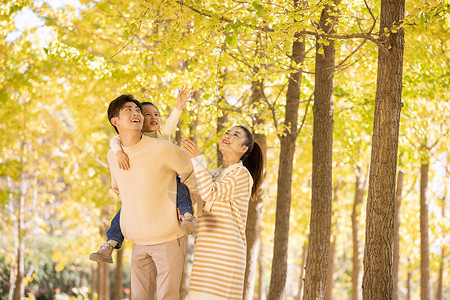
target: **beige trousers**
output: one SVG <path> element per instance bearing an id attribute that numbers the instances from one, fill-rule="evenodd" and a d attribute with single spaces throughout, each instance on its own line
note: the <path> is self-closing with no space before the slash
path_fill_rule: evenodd
<path id="1" fill-rule="evenodd" d="M 183 271 L 185 260 L 187 240 L 187 235 L 183 237 L 164 243 L 153 245 L 141 245 L 133 244 L 131 264 L 131 287 L 132 299 L 143 300 L 153 300 L 157 294 L 157 300 L 180 300 L 179 292 Z"/>

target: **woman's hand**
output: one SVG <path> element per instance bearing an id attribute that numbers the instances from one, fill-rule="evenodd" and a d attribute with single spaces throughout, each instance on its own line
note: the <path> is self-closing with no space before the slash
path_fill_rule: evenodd
<path id="1" fill-rule="evenodd" d="M 181 142 L 181 148 L 185 150 L 190 156 L 192 158 L 201 155 L 201 152 L 196 144 L 192 141 L 188 139 L 183 139 Z"/>

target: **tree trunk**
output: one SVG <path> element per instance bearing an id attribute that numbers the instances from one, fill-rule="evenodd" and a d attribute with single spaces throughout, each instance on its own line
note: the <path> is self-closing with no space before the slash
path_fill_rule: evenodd
<path id="1" fill-rule="evenodd" d="M 98 284 L 98 300 L 108 300 L 110 299 L 110 295 L 109 288 L 110 290 L 109 272 L 109 268 L 107 263 L 98 263 L 98 277 L 99 275 Z"/>
<path id="2" fill-rule="evenodd" d="M 246 230 L 247 250 L 246 268 L 245 272 L 244 289 L 243 299 L 249 300 L 253 300 L 253 298 L 255 287 L 255 282 L 257 270 L 258 257 L 261 229 L 262 209 L 263 205 L 264 185 L 264 178 L 261 186 L 255 199 L 250 201 L 248 209 L 248 213 Z M 254 130 L 253 134 L 255 142 L 257 142 L 261 147 L 264 157 L 266 157 L 267 148 L 266 135 L 257 133 L 255 130 L 265 122 L 261 118 L 255 117 L 253 126 Z M 254 106 L 261 100 L 263 85 L 262 81 L 252 82 L 252 88 L 251 101 Z"/>
<path id="3" fill-rule="evenodd" d="M 107 263 L 98 263 L 98 300 L 109 300 L 110 298 L 110 283 L 109 268 Z M 107 206 L 103 208 L 101 212 L 101 216 L 107 216 L 111 214 L 111 206 Z M 100 227 L 100 233 L 102 236 L 106 235 L 106 229 L 108 225 L 103 223 Z"/>
<path id="4" fill-rule="evenodd" d="M 439 265 L 440 265 L 439 269 L 439 273 L 437 290 L 436 295 L 437 293 L 437 300 L 442 300 L 443 298 L 443 277 L 445 253 L 444 246 L 441 246 L 441 257 Z M 444 194 L 442 198 L 441 219 L 444 220 L 446 219 L 445 212 L 445 200 L 447 196 L 447 189 L 445 186 L 444 190 Z M 448 176 L 448 170 L 447 168 L 447 172 L 446 176 Z"/>
<path id="5" fill-rule="evenodd" d="M 400 237 L 399 232 L 401 221 L 400 216 L 402 188 L 403 188 L 403 178 L 404 174 L 402 170 L 399 170 L 397 177 L 397 186 L 395 198 L 395 203 L 394 226 L 394 234 L 393 257 L 393 300 L 398 300 L 398 282 L 399 274 L 398 270 L 399 266 L 400 250 Z"/>
<path id="6" fill-rule="evenodd" d="M 428 205 L 427 201 L 428 181 L 428 177 L 429 163 L 427 158 L 427 161 L 421 164 L 420 196 L 420 228 L 421 240 L 420 244 L 421 258 L 421 290 L 421 300 L 430 300 L 430 272 L 429 249 L 428 226 Z"/>
<path id="7" fill-rule="evenodd" d="M 303 246 L 302 252 L 300 269 L 299 282 L 298 292 L 297 295 L 296 300 L 300 300 L 302 299 L 304 283 L 305 266 L 308 249 L 308 246 L 306 242 L 305 243 Z"/>
<path id="8" fill-rule="evenodd" d="M 189 294 L 190 272 L 190 266 L 192 265 L 194 249 L 194 237 L 189 237 L 188 235 L 188 240 L 187 245 L 185 261 L 182 278 L 180 286 L 180 300 L 186 300 Z M 198 120 L 198 114 L 195 118 L 196 121 L 191 123 L 189 128 L 190 134 L 190 138 L 196 141 L 196 135 L 192 135 L 198 131 L 197 125 L 198 125 L 197 118 Z M 201 95 L 200 91 L 195 91 L 193 95 L 194 100 L 195 100 L 197 104 L 200 100 L 200 95 Z"/>
<path id="9" fill-rule="evenodd" d="M 315 79 L 314 99 L 313 142 L 312 183 L 311 208 L 309 252 L 306 264 L 305 289 L 304 299 L 311 300 L 324 299 L 326 291 L 331 229 L 332 205 L 332 154 L 333 132 L 333 95 L 335 60 L 335 51 L 334 40 L 329 40 L 329 45 L 320 44 L 318 36 L 316 44 Z M 337 19 L 337 13 L 334 6 L 326 5 L 322 12 L 318 27 L 326 33 L 333 33 L 333 27 Z M 338 5 L 341 0 L 335 0 L 333 4 Z M 321 47 L 324 52 L 320 54 Z"/>
<path id="10" fill-rule="evenodd" d="M 24 253 L 25 249 L 24 242 L 24 221 L 25 199 L 29 183 L 24 169 L 25 145 L 25 141 L 20 141 L 20 163 L 21 167 L 19 192 L 17 194 L 17 201 L 14 206 L 17 220 L 14 239 L 16 248 L 15 251 L 15 265 L 10 272 L 10 287 L 8 295 L 8 300 L 20 300 L 24 298 L 24 294 L 25 288 L 23 280 L 24 278 Z M 26 123 L 22 125 L 26 128 Z M 12 190 L 15 190 L 11 184 Z"/>
<path id="11" fill-rule="evenodd" d="M 194 118 L 189 125 L 189 139 L 193 140 L 196 144 L 197 138 L 197 134 L 198 116 L 198 112 L 197 112 L 194 117 Z M 197 103 L 199 103 L 201 94 L 199 90 L 193 92 L 193 97 L 192 95 L 193 100 Z"/>
<path id="12" fill-rule="evenodd" d="M 217 118 L 217 126 L 216 130 L 217 136 L 222 136 L 224 132 L 224 125 L 227 121 L 227 114 L 225 113 L 223 113 L 223 115 Z M 217 160 L 217 167 L 219 167 L 221 165 L 222 161 L 222 154 L 219 150 L 219 144 L 218 142 L 216 146 Z"/>
<path id="13" fill-rule="evenodd" d="M 219 110 L 222 110 L 222 115 L 217 117 L 216 124 L 216 136 L 221 136 L 224 134 L 225 124 L 228 120 L 227 112 L 222 109 L 225 104 L 227 103 L 224 95 L 224 91 L 225 83 L 227 79 L 227 75 L 228 71 L 226 69 L 221 72 L 220 77 L 220 84 L 218 87 L 219 93 L 220 93 L 218 97 L 217 106 Z M 216 146 L 217 160 L 217 167 L 221 166 L 222 160 L 222 154 L 219 150 L 219 144 L 218 142 Z"/>
<path id="14" fill-rule="evenodd" d="M 188 237 L 188 240 L 186 254 L 185 267 L 184 265 L 182 280 L 180 288 L 180 299 L 183 300 L 188 300 L 189 290 L 190 275 L 189 266 L 192 264 L 194 251 L 194 237 Z"/>
<path id="15" fill-rule="evenodd" d="M 411 300 L 411 278 L 412 276 L 411 271 L 408 270 L 407 277 L 407 298 L 405 299 L 410 300 Z"/>
<path id="16" fill-rule="evenodd" d="M 22 189 L 21 193 L 18 197 L 17 214 L 17 225 L 15 233 L 16 234 L 15 239 L 16 248 L 15 253 L 15 264 L 14 269 L 11 270 L 10 275 L 13 278 L 9 281 L 14 283 L 10 287 L 9 295 L 8 299 L 15 300 L 20 300 L 24 298 L 24 286 L 23 282 L 24 274 L 24 245 L 23 236 L 24 214 L 24 210 L 25 196 Z M 24 183 L 20 184 L 23 186 Z"/>
<path id="17" fill-rule="evenodd" d="M 440 262 L 439 273 L 437 288 L 436 294 L 436 298 L 437 300 L 441 300 L 443 299 L 442 294 L 443 296 L 443 272 L 444 267 L 443 260 L 444 256 L 442 255 L 441 257 L 442 261 Z M 443 253 L 443 250 L 442 251 Z"/>
<path id="18" fill-rule="evenodd" d="M 397 33 L 391 33 L 387 37 L 384 33 L 385 28 L 392 29 L 393 25 L 403 20 L 405 7 L 404 0 L 394 1 L 382 0 L 380 18 L 380 41 L 390 50 L 379 49 L 378 60 L 378 69 L 372 142 L 372 149 L 366 219 L 366 230 L 364 256 L 363 299 L 393 299 L 393 283 L 392 270 L 394 226 L 395 187 L 397 160 L 399 127 L 401 110 L 403 52 L 404 46 L 404 31 L 401 27 Z"/>
<path id="19" fill-rule="evenodd" d="M 254 296 L 255 285 L 258 261 L 258 256 L 260 239 L 261 229 L 261 216 L 263 204 L 263 184 L 260 189 L 261 193 L 257 195 L 257 199 L 250 201 L 249 206 L 249 211 L 248 215 L 246 231 L 247 243 L 247 255 L 245 275 L 244 288 L 244 292 L 243 299 L 252 300 Z"/>
<path id="20" fill-rule="evenodd" d="M 355 192 L 354 201 L 351 218 L 352 224 L 352 244 L 353 248 L 352 267 L 352 300 L 360 300 L 360 272 L 361 268 L 360 255 L 360 243 L 358 234 L 359 228 L 359 220 L 361 213 L 361 207 L 363 200 L 366 181 L 363 177 L 361 167 L 357 167 L 356 173 Z"/>
<path id="21" fill-rule="evenodd" d="M 256 299 L 261 300 L 267 299 L 266 298 L 266 287 L 264 277 L 264 270 L 265 272 L 264 263 L 264 246 L 262 242 L 260 240 L 260 247 L 258 259 L 258 294 L 256 298 Z"/>
<path id="22" fill-rule="evenodd" d="M 327 300 L 331 300 L 332 299 L 333 279 L 334 269 L 334 265 L 335 249 L 336 245 L 335 241 L 336 237 L 334 236 L 333 240 L 330 245 L 329 256 L 328 268 L 327 281 L 326 295 L 325 299 Z"/>
<path id="23" fill-rule="evenodd" d="M 91 266 L 91 292 L 88 299 L 93 300 L 95 299 L 94 295 L 96 294 L 94 293 L 98 293 L 98 264 L 96 263 L 92 263 Z"/>
<path id="24" fill-rule="evenodd" d="M 285 119 L 284 123 L 287 129 L 279 136 L 281 146 L 280 151 L 277 190 L 276 218 L 275 223 L 274 246 L 271 276 L 268 299 L 274 300 L 281 299 L 285 299 L 285 291 L 287 271 L 288 242 L 289 238 L 289 222 L 291 198 L 291 191 L 293 167 L 293 158 L 295 150 L 295 143 L 298 133 L 297 125 L 298 123 L 298 110 L 300 98 L 300 88 L 302 76 L 302 71 L 291 73 L 289 77 L 286 99 Z M 298 32 L 294 36 L 298 39 L 293 43 L 292 60 L 299 64 L 304 61 L 305 53 L 305 42 L 303 37 Z"/>
<path id="25" fill-rule="evenodd" d="M 114 290 L 114 300 L 121 300 L 122 298 L 122 289 L 123 283 L 122 285 L 123 271 L 123 247 L 117 251 L 116 252 L 116 265 L 115 276 L 114 285 L 115 283 Z"/>

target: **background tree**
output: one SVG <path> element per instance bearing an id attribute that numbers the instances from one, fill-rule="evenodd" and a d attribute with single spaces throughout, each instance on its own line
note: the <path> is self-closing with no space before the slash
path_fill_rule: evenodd
<path id="1" fill-rule="evenodd" d="M 258 258 L 258 272 L 255 284 L 256 296 L 265 299 L 268 292 L 274 251 L 274 232 L 281 153 L 281 137 L 285 132 L 292 133 L 286 125 L 286 100 L 289 78 L 298 72 L 302 72 L 298 111 L 297 135 L 291 163 L 289 216 L 284 221 L 288 226 L 284 275 L 283 292 L 287 298 L 298 296 L 304 248 L 308 243 L 312 193 L 312 143 L 314 116 L 308 112 L 316 89 L 315 76 L 316 44 L 334 41 L 335 51 L 333 98 L 334 115 L 332 173 L 334 182 L 341 181 L 343 185 L 333 206 L 334 267 L 327 272 L 334 279 L 328 288 L 336 299 L 352 298 L 352 282 L 357 282 L 351 251 L 364 243 L 366 204 L 365 197 L 359 207 L 361 213 L 352 221 L 355 196 L 356 169 L 368 170 L 369 152 L 378 144 L 371 145 L 377 83 L 377 56 L 387 50 L 395 53 L 383 39 L 393 38 L 395 29 L 380 28 L 379 2 L 343 2 L 332 34 L 317 30 L 325 2 L 303 3 L 295 9 L 293 0 L 272 2 L 183 0 L 168 2 L 140 1 L 81 1 L 62 2 L 8 1 L 0 5 L 0 77 L 0 217 L 0 295 L 8 296 L 17 258 L 14 238 L 21 173 L 28 182 L 23 211 L 23 261 L 24 297 L 55 297 L 56 292 L 86 299 L 92 286 L 92 297 L 98 297 L 96 271 L 88 257 L 105 238 L 100 233 L 100 224 L 108 224 L 112 215 L 100 213 L 107 207 L 117 210 L 120 206 L 119 198 L 110 189 L 106 155 L 110 139 L 115 133 L 109 124 L 105 112 L 109 102 L 122 93 L 131 93 L 139 99 L 157 103 L 164 121 L 173 109 L 178 86 L 187 84 L 197 92 L 181 117 L 176 140 L 186 136 L 196 139 L 212 168 L 216 167 L 219 158 L 214 147 L 222 129 L 239 123 L 253 128 L 256 138 L 264 138 L 267 146 L 264 204 L 261 208 L 261 231 Z M 403 186 L 402 208 L 400 212 L 398 283 L 399 298 L 418 298 L 420 293 L 420 189 L 418 173 L 421 159 L 420 146 L 425 135 L 432 143 L 439 141 L 429 152 L 428 208 L 430 279 L 431 294 L 436 295 L 442 279 L 442 298 L 449 298 L 448 277 L 438 272 L 447 266 L 448 221 L 442 217 L 441 205 L 446 205 L 443 187 L 448 186 L 444 172 L 448 150 L 449 89 L 448 24 L 447 3 L 434 1 L 424 3 L 416 0 L 406 3 L 403 27 L 406 32 L 402 84 L 402 110 L 399 135 L 399 149 L 402 154 Z M 125 242 L 122 290 L 128 292 L 131 245 Z M 299 65 L 292 57 L 293 43 L 304 41 L 305 59 Z M 263 84 L 259 102 L 252 102 L 252 87 Z M 20 143 L 24 144 L 23 169 L 20 164 Z M 120 285 L 111 276 L 110 293 Z M 188 272 L 191 262 L 188 258 L 186 268 Z M 251 254 L 248 264 L 256 259 Z M 351 223 L 361 226 L 355 230 Z"/>
<path id="2" fill-rule="evenodd" d="M 396 29 L 403 20 L 405 7 L 402 1 L 394 2 L 382 1 L 380 16 L 380 38 L 387 48 L 379 48 L 378 61 L 377 91 L 375 98 L 374 124 L 372 142 L 372 151 L 369 180 L 369 191 L 367 203 L 366 232 L 364 258 L 363 299 L 392 298 L 393 283 L 392 278 L 392 254 L 395 194 L 395 179 L 397 163 L 398 139 L 401 107 L 404 36 L 403 28 Z M 397 31 L 386 37 L 386 30 L 391 30 Z"/>

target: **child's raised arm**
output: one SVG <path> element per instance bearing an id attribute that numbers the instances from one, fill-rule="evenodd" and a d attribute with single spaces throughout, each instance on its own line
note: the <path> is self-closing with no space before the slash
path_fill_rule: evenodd
<path id="1" fill-rule="evenodd" d="M 113 151 L 116 155 L 118 162 L 119 168 L 125 170 L 129 170 L 130 166 L 128 155 L 124 152 L 121 146 L 120 136 L 115 136 L 111 139 L 110 144 L 110 146 Z"/>
<path id="2" fill-rule="evenodd" d="M 178 94 L 177 99 L 176 108 L 181 111 L 184 107 L 186 103 L 192 96 L 192 90 L 189 88 L 185 86 L 182 86 Z"/>
<path id="3" fill-rule="evenodd" d="M 188 87 L 183 86 L 180 90 L 177 97 L 177 102 L 174 110 L 173 110 L 163 126 L 160 127 L 159 132 L 159 138 L 169 140 L 173 133 L 176 131 L 177 125 L 183 109 L 187 101 L 191 98 L 192 94 L 191 89 L 187 88 Z"/>

